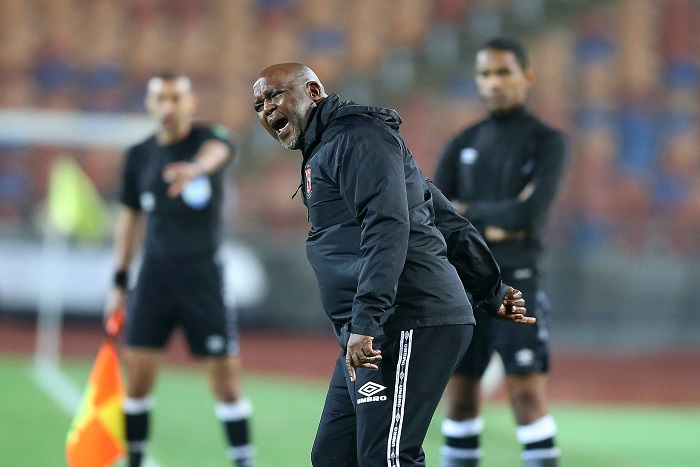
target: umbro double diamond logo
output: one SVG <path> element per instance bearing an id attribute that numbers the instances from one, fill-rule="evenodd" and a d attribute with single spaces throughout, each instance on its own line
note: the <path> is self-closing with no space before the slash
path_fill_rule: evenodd
<path id="1" fill-rule="evenodd" d="M 387 389 L 386 387 L 370 381 L 364 384 L 358 391 L 359 394 L 366 397 L 358 398 L 357 400 L 357 404 L 361 404 L 371 402 L 387 401 L 387 395 L 375 395 Z"/>

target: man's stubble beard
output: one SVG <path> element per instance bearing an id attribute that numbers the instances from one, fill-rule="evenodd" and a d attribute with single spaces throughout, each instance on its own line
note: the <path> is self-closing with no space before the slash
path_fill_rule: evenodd
<path id="1" fill-rule="evenodd" d="M 280 142 L 285 149 L 292 150 L 300 149 L 301 145 L 301 132 L 298 128 L 294 127 L 293 132 L 293 138 L 288 143 Z"/>

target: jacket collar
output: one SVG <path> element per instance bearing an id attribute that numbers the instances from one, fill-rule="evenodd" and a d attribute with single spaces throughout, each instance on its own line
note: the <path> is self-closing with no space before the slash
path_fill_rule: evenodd
<path id="1" fill-rule="evenodd" d="M 321 100 L 313 110 L 309 118 L 309 123 L 304 133 L 302 140 L 302 145 L 301 150 L 304 155 L 304 159 L 308 157 L 313 149 L 318 143 L 325 129 L 332 120 L 340 104 L 340 99 L 338 95 L 334 93 Z"/>
<path id="2" fill-rule="evenodd" d="M 495 112 L 491 113 L 491 118 L 497 121 L 504 122 L 516 120 L 528 114 L 527 108 L 524 105 L 516 107 L 505 112 Z"/>
<path id="3" fill-rule="evenodd" d="M 399 126 L 402 122 L 400 117 L 396 111 L 392 109 L 359 105 L 351 101 L 347 101 L 341 102 L 338 94 L 332 93 L 322 100 L 313 110 L 309 118 L 309 123 L 303 135 L 301 148 L 305 161 L 309 157 L 313 150 L 318 144 L 326 128 L 335 120 L 349 115 L 358 114 L 364 114 L 380 120 L 395 131 L 399 131 Z"/>

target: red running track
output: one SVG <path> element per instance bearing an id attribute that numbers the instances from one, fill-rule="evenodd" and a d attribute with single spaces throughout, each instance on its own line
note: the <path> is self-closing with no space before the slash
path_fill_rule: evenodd
<path id="1" fill-rule="evenodd" d="M 588 402 L 622 404 L 635 404 L 700 405 L 700 351 L 615 353 L 602 351 L 576 352 L 563 349 L 553 349 L 549 389 L 550 399 L 554 402 Z M 241 341 L 243 361 L 247 370 L 287 376 L 308 380 L 314 379 L 324 383 L 330 376 L 340 349 L 332 334 L 301 334 L 250 330 L 242 332 Z M 5 316 L 0 318 L 0 353 L 26 355 L 33 352 L 35 344 L 35 323 L 31 320 Z M 64 356 L 80 356 L 89 358 L 95 354 L 102 340 L 101 328 L 94 323 L 69 323 L 64 326 L 61 351 Z M 196 360 L 188 354 L 186 343 L 180 334 L 176 333 L 167 353 L 167 361 L 173 364 L 195 364 Z M 494 397 L 505 398 L 501 389 Z"/>

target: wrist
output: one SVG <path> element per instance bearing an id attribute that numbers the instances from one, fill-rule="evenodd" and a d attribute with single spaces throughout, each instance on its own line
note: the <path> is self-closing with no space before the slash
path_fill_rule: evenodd
<path id="1" fill-rule="evenodd" d="M 207 172 L 201 162 L 195 160 L 190 163 L 195 167 L 196 173 L 196 177 L 207 174 Z"/>
<path id="2" fill-rule="evenodd" d="M 114 273 L 113 281 L 113 285 L 121 289 L 126 290 L 128 286 L 129 279 L 127 270 L 122 269 L 118 270 Z"/>

